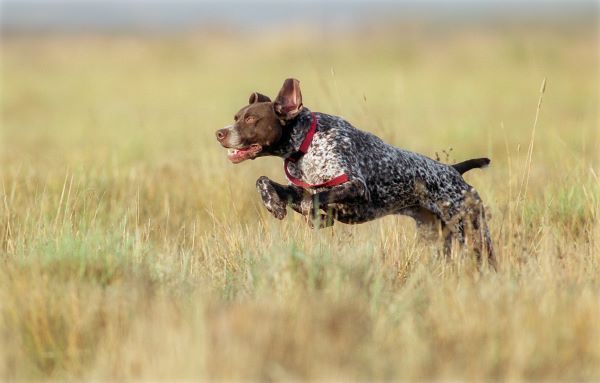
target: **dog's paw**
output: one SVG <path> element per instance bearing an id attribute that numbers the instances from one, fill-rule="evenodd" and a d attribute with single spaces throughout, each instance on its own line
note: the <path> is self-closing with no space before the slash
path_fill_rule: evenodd
<path id="1" fill-rule="evenodd" d="M 269 195 L 269 198 L 263 198 L 263 202 L 267 210 L 276 218 L 280 220 L 284 219 L 287 214 L 286 206 L 279 198 L 276 194 L 272 195 Z"/>
<path id="2" fill-rule="evenodd" d="M 285 217 L 287 213 L 286 204 L 280 199 L 275 190 L 267 178 L 263 176 L 258 179 L 256 185 L 259 192 L 261 196 L 263 203 L 269 212 L 277 219 L 281 220 Z"/>
<path id="3" fill-rule="evenodd" d="M 281 220 L 286 217 L 287 212 L 286 208 L 287 207 L 276 204 L 271 205 L 273 206 L 269 206 L 265 205 L 268 211 L 276 218 L 280 220 Z"/>

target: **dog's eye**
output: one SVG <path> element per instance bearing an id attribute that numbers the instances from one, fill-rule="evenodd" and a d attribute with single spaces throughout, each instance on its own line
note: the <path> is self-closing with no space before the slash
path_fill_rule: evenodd
<path id="1" fill-rule="evenodd" d="M 234 121 L 237 122 L 239 118 L 239 116 L 237 115 L 234 116 Z"/>
<path id="2" fill-rule="evenodd" d="M 254 116 L 249 116 L 245 118 L 245 122 L 249 124 L 254 124 L 257 120 L 258 119 Z"/>

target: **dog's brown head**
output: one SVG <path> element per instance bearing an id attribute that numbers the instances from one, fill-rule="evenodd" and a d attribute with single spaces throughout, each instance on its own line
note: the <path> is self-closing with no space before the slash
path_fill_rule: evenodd
<path id="1" fill-rule="evenodd" d="M 234 163 L 239 163 L 248 159 L 253 159 L 257 157 L 270 154 L 269 149 L 278 144 L 282 137 L 286 124 L 297 116 L 302 109 L 302 98 L 298 79 L 286 79 L 275 101 L 271 101 L 270 98 L 257 92 L 250 94 L 249 104 L 238 111 L 235 115 L 233 124 L 217 131 L 215 135 L 222 146 L 229 149 L 228 158 Z"/>

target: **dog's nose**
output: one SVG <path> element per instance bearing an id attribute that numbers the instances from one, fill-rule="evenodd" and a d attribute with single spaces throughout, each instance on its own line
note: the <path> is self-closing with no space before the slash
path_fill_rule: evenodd
<path id="1" fill-rule="evenodd" d="M 221 142 L 222 141 L 226 138 L 228 133 L 227 129 L 221 129 L 217 131 L 216 132 L 216 136 L 217 140 Z"/>

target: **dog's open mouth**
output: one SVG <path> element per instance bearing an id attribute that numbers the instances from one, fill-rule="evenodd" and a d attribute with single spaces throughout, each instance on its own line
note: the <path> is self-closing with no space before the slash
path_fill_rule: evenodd
<path id="1" fill-rule="evenodd" d="M 258 144 L 253 144 L 247 147 L 238 149 L 228 148 L 228 159 L 233 163 L 239 163 L 248 159 L 254 159 L 258 153 L 262 150 L 262 146 Z"/>

